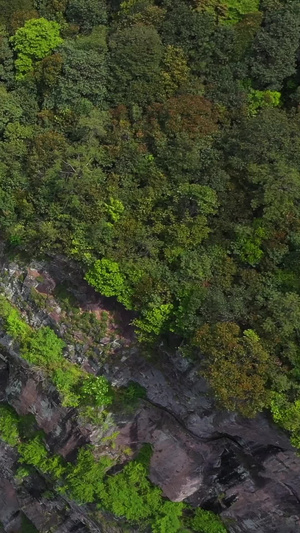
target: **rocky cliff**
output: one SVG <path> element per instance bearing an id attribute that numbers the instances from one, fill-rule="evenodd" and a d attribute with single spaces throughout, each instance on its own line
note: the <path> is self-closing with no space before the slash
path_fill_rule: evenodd
<path id="1" fill-rule="evenodd" d="M 75 409 L 62 407 L 57 392 L 38 369 L 30 367 L 20 356 L 17 348 L 3 332 L 0 339 L 1 349 L 0 369 L 1 401 L 8 403 L 20 414 L 34 414 L 37 425 L 46 433 L 48 448 L 70 460 L 82 444 L 89 442 L 99 445 L 103 436 L 118 432 L 115 445 L 119 452 L 130 448 L 133 453 L 144 443 L 151 443 L 153 448 L 150 471 L 150 481 L 160 486 L 167 497 L 174 501 L 184 501 L 218 512 L 225 519 L 228 530 L 233 533 L 295 533 L 300 532 L 300 459 L 290 444 L 288 437 L 272 424 L 266 415 L 261 415 L 252 420 L 243 419 L 235 414 L 222 411 L 216 407 L 205 382 L 194 365 L 177 354 L 166 353 L 163 346 L 150 358 L 141 353 L 135 343 L 129 314 L 114 307 L 114 303 L 97 295 L 85 284 L 76 268 L 65 264 L 64 258 L 42 263 L 33 263 L 25 267 L 2 259 L 0 286 L 2 292 L 21 309 L 29 323 L 36 326 L 49 324 L 65 339 L 74 339 L 67 344 L 66 357 L 80 364 L 89 372 L 103 374 L 115 385 L 122 386 L 134 381 L 146 389 L 147 395 L 132 412 L 122 413 L 109 423 L 104 430 L 79 419 Z M 1 442 L 0 449 L 0 520 L 4 531 L 15 532 L 24 530 L 26 520 L 30 520 L 31 526 L 42 532 L 119 532 L 125 529 L 111 517 L 102 515 L 91 517 L 89 506 L 81 506 L 49 492 L 48 480 L 38 474 L 22 483 L 15 478 L 16 454 L 12 448 Z M 78 318 L 91 313 L 94 321 L 89 323 L 94 332 L 104 311 L 107 317 L 103 337 L 91 336 L 89 328 L 82 327 Z"/>

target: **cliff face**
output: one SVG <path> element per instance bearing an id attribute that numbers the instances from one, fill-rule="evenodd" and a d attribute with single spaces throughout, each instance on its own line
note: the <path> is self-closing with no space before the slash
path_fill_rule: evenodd
<path id="1" fill-rule="evenodd" d="M 162 488 L 165 495 L 176 502 L 184 500 L 221 513 L 232 533 L 270 532 L 295 533 L 300 532 L 300 461 L 286 436 L 263 415 L 247 420 L 216 408 L 205 383 L 193 365 L 178 355 L 170 355 L 161 350 L 155 363 L 142 356 L 136 348 L 128 314 L 119 314 L 119 328 L 112 319 L 106 334 L 95 346 L 78 330 L 78 344 L 68 344 L 67 355 L 71 360 L 78 362 L 91 372 L 105 374 L 113 384 L 120 386 L 135 381 L 147 390 L 147 396 L 133 413 L 116 418 L 109 431 L 119 431 L 115 445 L 120 450 L 130 447 L 135 452 L 145 441 L 153 445 L 150 473 L 151 480 Z M 12 346 L 8 337 L 3 334 L 0 339 L 1 349 L 0 369 L 1 399 L 14 407 L 19 414 L 34 414 L 38 426 L 44 430 L 50 450 L 72 460 L 78 447 L 88 442 L 98 443 L 103 431 L 77 419 L 76 410 L 62 407 L 57 393 L 38 370 L 28 366 Z M 100 517 L 99 522 L 90 519 L 88 509 L 70 502 L 59 496 L 46 497 L 48 481 L 37 475 L 33 483 L 20 483 L 15 479 L 16 453 L 8 446 L 0 442 L 0 519 L 6 532 L 22 531 L 21 523 L 25 515 L 39 531 L 76 532 L 94 531 L 119 532 L 124 529 L 109 518 Z M 62 259 L 47 264 L 36 263 L 27 268 L 14 264 L 7 264 L 3 259 L 1 271 L 1 290 L 23 311 L 30 323 L 35 325 L 50 324 L 65 337 L 71 327 L 64 309 L 55 297 L 57 288 L 65 283 L 81 310 L 87 310 L 97 316 L 104 307 L 115 320 L 117 313 L 110 301 L 105 301 L 95 294 Z"/>

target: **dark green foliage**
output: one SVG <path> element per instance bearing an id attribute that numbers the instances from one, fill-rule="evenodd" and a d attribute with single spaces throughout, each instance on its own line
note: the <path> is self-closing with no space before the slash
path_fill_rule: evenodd
<path id="1" fill-rule="evenodd" d="M 36 527 L 34 525 L 27 517 L 23 512 L 22 514 L 21 523 L 22 533 L 38 533 L 38 531 Z"/>
<path id="2" fill-rule="evenodd" d="M 13 55 L 13 51 L 9 44 L 9 37 L 7 32 L 3 26 L 0 30 L 0 79 L 1 83 L 6 83 L 8 87 L 12 85 L 14 78 L 14 74 L 13 70 L 14 66 Z"/>
<path id="3" fill-rule="evenodd" d="M 130 382 L 124 391 L 124 393 L 122 396 L 122 400 L 125 404 L 127 403 L 130 405 L 135 405 L 137 404 L 139 399 L 145 398 L 147 393 L 146 392 L 145 388 L 135 382 Z"/>
<path id="4" fill-rule="evenodd" d="M 284 80 L 295 73 L 296 68 L 297 54 L 299 43 L 298 39 L 300 27 L 300 7 L 297 0 L 288 2 L 279 9 L 266 13 L 263 25 L 256 35 L 253 44 L 250 61 L 250 73 L 256 87 L 260 89 L 268 89 L 280 91 Z"/>
<path id="5" fill-rule="evenodd" d="M 110 60 L 110 76 L 111 80 L 109 97 L 111 102 L 115 105 L 124 104 L 133 104 L 144 105 L 154 100 L 159 91 L 159 85 L 160 62 L 162 58 L 163 48 L 158 32 L 151 26 L 137 25 L 129 28 L 121 29 L 112 34 L 109 40 Z"/>
<path id="6" fill-rule="evenodd" d="M 51 93 L 47 90 L 45 96 L 44 107 L 52 109 L 60 109 L 64 110 L 69 109 L 83 108 L 90 103 L 90 107 L 86 108 L 91 110 L 91 104 L 95 105 L 102 106 L 106 95 L 106 85 L 107 71 L 105 54 L 106 50 L 105 29 L 104 27 L 94 29 L 93 33 L 87 37 L 79 37 L 77 41 L 66 41 L 59 51 L 61 55 L 61 75 L 57 77 L 57 80 Z"/>
<path id="7" fill-rule="evenodd" d="M 95 26 L 106 23 L 107 17 L 106 3 L 105 0 L 69 0 L 68 5 L 66 12 L 67 19 L 72 22 L 78 24 L 83 31 L 87 31 L 92 29 Z"/>
<path id="8" fill-rule="evenodd" d="M 25 11 L 29 11 L 34 9 L 34 5 L 33 0 L 12 0 L 8 2 L 7 0 L 0 0 L 0 24 L 9 24 L 14 13 L 21 10 Z"/>
<path id="9" fill-rule="evenodd" d="M 165 43 L 177 46 L 181 46 L 185 51 L 193 62 L 199 72 L 205 69 L 210 60 L 213 49 L 211 44 L 215 28 L 214 23 L 214 18 L 211 14 L 203 12 L 197 12 L 191 8 L 188 2 L 178 0 L 174 2 L 166 2 L 170 8 L 162 26 L 162 36 Z"/>

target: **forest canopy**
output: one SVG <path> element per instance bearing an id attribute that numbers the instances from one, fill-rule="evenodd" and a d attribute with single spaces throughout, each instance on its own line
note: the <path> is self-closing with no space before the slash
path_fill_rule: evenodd
<path id="1" fill-rule="evenodd" d="M 293 433 L 294 444 L 300 441 L 300 424 L 290 424 L 299 402 L 300 351 L 299 346 L 300 303 L 300 76 L 299 67 L 300 33 L 300 5 L 298 0 L 137 0 L 108 2 L 97 0 L 0 0 L 0 228 L 9 253 L 40 256 L 62 254 L 78 262 L 88 283 L 105 296 L 115 298 L 134 314 L 138 341 L 152 344 L 171 341 L 180 347 L 185 356 L 196 359 L 221 405 L 250 417 L 268 407 L 276 421 Z"/>

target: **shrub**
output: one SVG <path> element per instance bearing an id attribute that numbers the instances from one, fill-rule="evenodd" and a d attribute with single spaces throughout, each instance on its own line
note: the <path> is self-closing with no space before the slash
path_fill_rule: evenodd
<path id="1" fill-rule="evenodd" d="M 111 404 L 112 400 L 112 393 L 110 384 L 104 376 L 87 375 L 83 382 L 81 387 L 80 394 L 85 400 L 91 404 L 95 404 L 98 406 L 103 406 Z"/>
<path id="2" fill-rule="evenodd" d="M 291 441 L 294 446 L 300 448 L 300 400 L 296 400 L 293 402 L 289 401 L 287 397 L 282 393 L 273 392 L 272 395 L 271 406 L 271 410 L 273 417 L 274 421 L 286 430 L 291 433 Z"/>
<path id="3" fill-rule="evenodd" d="M 132 461 L 124 467 L 121 473 L 108 478 L 105 484 L 105 488 L 102 495 L 102 501 L 106 509 L 112 512 L 116 515 L 132 521 L 149 520 L 159 510 L 161 503 L 161 489 L 152 486 L 147 477 L 147 469 L 140 462 Z"/>
<path id="4" fill-rule="evenodd" d="M 0 405 L 0 438 L 4 441 L 8 443 L 9 445 L 14 446 L 18 444 L 19 438 L 19 431 L 18 426 L 19 418 L 13 409 L 8 406 Z"/>
<path id="5" fill-rule="evenodd" d="M 76 463 L 75 465 L 69 465 L 69 472 L 66 478 L 66 482 L 62 488 L 62 492 L 68 492 L 72 498 L 81 503 L 92 503 L 101 497 L 103 489 L 103 479 L 108 469 L 113 465 L 113 461 L 107 457 L 103 457 L 100 461 L 96 461 L 90 448 L 82 448 L 79 452 Z"/>
<path id="6" fill-rule="evenodd" d="M 7 333 L 15 339 L 20 341 L 24 341 L 30 334 L 32 330 L 28 324 L 22 319 L 19 311 L 11 304 L 8 301 L 4 296 L 0 295 L 0 316 L 5 319 L 6 329 Z"/>
<path id="7" fill-rule="evenodd" d="M 65 362 L 64 366 L 55 370 L 53 376 L 53 381 L 58 390 L 62 396 L 62 405 L 66 407 L 77 407 L 80 402 L 80 397 L 78 389 L 78 384 L 82 376 L 82 372 L 79 368 L 72 364 Z"/>
<path id="8" fill-rule="evenodd" d="M 19 462 L 34 466 L 40 470 L 45 473 L 48 471 L 48 453 L 46 448 L 42 441 L 41 437 L 39 435 L 27 443 L 23 443 L 19 445 L 18 450 L 20 455 Z"/>
<path id="9" fill-rule="evenodd" d="M 63 460 L 60 456 L 56 455 L 50 456 L 43 442 L 41 435 L 36 435 L 33 439 L 22 443 L 18 446 L 18 450 L 20 455 L 19 462 L 23 464 L 30 465 L 38 469 L 44 473 L 48 473 L 56 479 L 60 479 L 64 473 L 65 469 L 64 465 Z"/>
<path id="10" fill-rule="evenodd" d="M 26 348 L 22 351 L 22 355 L 28 360 L 33 363 L 39 363 L 45 366 L 45 364 L 50 367 L 60 362 L 63 356 L 62 351 L 65 345 L 65 344 L 54 332 L 50 327 L 42 327 L 34 332 L 34 333 L 27 343 Z"/>
<path id="11" fill-rule="evenodd" d="M 198 508 L 195 513 L 194 517 L 191 521 L 191 526 L 193 531 L 201 533 L 226 533 L 226 530 L 220 519 L 213 513 L 202 509 Z"/>
<path id="12" fill-rule="evenodd" d="M 185 506 L 182 502 L 177 502 L 165 501 L 162 506 L 159 512 L 159 517 L 153 522 L 152 529 L 153 533 L 175 533 L 181 530 L 181 520 L 182 512 Z"/>

